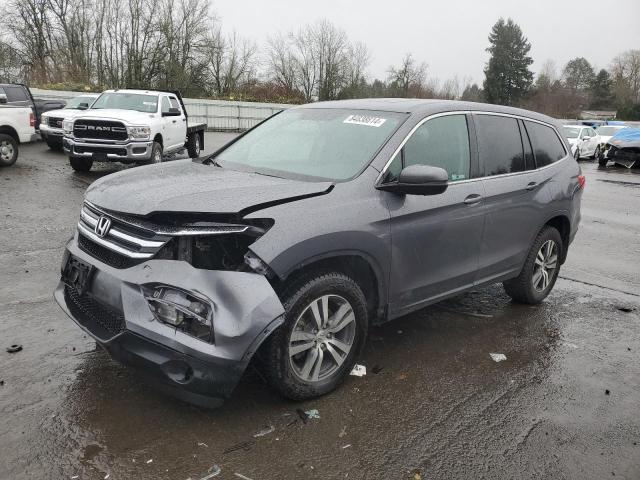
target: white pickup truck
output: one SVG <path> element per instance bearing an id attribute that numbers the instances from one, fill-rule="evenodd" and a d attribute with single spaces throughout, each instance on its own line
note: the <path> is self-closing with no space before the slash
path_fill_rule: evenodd
<path id="1" fill-rule="evenodd" d="M 14 164 L 18 156 L 19 144 L 34 141 L 37 137 L 35 129 L 35 115 L 31 107 L 21 107 L 2 105 L 2 99 L 0 99 L 0 166 L 9 166 Z"/>
<path id="2" fill-rule="evenodd" d="M 77 171 L 90 171 L 94 161 L 146 164 L 151 163 L 160 163 L 169 154 L 178 153 L 186 149 L 190 157 L 197 158 L 204 143 L 204 132 L 207 124 L 193 124 L 188 122 L 188 116 L 179 92 L 172 92 L 141 90 L 107 90 L 98 97 L 89 109 L 63 122 L 64 137 L 63 148 L 68 155 L 72 168 Z"/>

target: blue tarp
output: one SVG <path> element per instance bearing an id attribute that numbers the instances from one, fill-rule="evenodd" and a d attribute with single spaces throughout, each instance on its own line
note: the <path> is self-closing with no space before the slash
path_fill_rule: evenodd
<path id="1" fill-rule="evenodd" d="M 623 142 L 634 141 L 640 141 L 640 128 L 626 128 L 618 131 L 610 140 L 619 140 Z"/>

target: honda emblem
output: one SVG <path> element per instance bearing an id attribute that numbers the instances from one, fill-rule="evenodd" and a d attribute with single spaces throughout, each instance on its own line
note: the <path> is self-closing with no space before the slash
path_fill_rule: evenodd
<path id="1" fill-rule="evenodd" d="M 95 233 L 101 238 L 106 236 L 109 231 L 111 226 L 111 219 L 105 216 L 101 216 L 98 220 L 94 229 Z"/>

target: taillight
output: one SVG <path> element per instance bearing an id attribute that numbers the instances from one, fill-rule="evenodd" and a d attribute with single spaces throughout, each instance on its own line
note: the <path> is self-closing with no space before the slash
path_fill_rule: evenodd
<path id="1" fill-rule="evenodd" d="M 584 175 L 580 174 L 579 176 L 578 174 L 578 181 L 580 189 L 584 189 L 586 183 L 586 179 Z"/>
<path id="2" fill-rule="evenodd" d="M 35 116 L 33 112 L 31 113 L 30 114 L 30 125 L 31 127 L 35 127 Z"/>

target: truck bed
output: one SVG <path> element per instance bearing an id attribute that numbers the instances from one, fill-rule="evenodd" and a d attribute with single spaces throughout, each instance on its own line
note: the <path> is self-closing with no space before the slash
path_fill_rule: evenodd
<path id="1" fill-rule="evenodd" d="M 207 127 L 207 123 L 199 123 L 188 121 L 187 122 L 187 135 L 188 135 L 194 132 L 201 131 L 205 131 Z"/>

